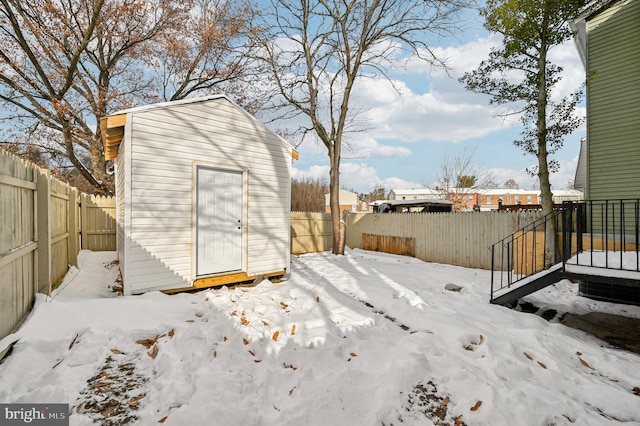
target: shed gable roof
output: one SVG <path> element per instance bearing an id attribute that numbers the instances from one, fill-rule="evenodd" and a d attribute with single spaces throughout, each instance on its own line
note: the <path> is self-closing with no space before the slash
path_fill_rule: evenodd
<path id="1" fill-rule="evenodd" d="M 124 129 L 126 124 L 127 116 L 131 114 L 150 111 L 158 109 L 173 108 L 181 105 L 213 101 L 220 99 L 224 99 L 230 103 L 241 112 L 249 119 L 258 123 L 276 136 L 284 144 L 292 150 L 292 157 L 297 160 L 298 158 L 298 153 L 288 142 L 271 130 L 224 94 L 218 94 L 218 95 L 189 99 L 145 105 L 118 111 L 108 116 L 101 118 L 100 123 L 103 144 L 105 155 L 105 160 L 110 160 L 115 159 L 118 155 L 120 145 L 124 136 Z"/>

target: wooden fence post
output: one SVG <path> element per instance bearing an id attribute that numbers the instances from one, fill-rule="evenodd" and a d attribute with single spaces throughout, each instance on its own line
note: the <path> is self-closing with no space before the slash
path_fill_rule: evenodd
<path id="1" fill-rule="evenodd" d="M 37 250 L 37 266 L 38 270 L 37 275 L 38 287 L 38 291 L 46 294 L 50 294 L 51 288 L 51 234 L 49 212 L 50 195 L 51 191 L 50 176 L 50 172 L 47 170 L 38 169 L 38 175 L 36 193 L 36 213 L 35 218 L 37 226 L 36 232 Z"/>
<path id="2" fill-rule="evenodd" d="M 80 231 L 81 239 L 81 249 L 87 249 L 88 244 L 87 225 L 87 218 L 88 198 L 87 194 L 82 193 L 80 196 L 80 210 L 81 218 L 80 223 L 81 227 Z"/>
<path id="3" fill-rule="evenodd" d="M 69 263 L 74 266 L 78 267 L 78 261 L 77 259 L 79 250 L 78 243 L 77 216 L 78 213 L 77 208 L 78 191 L 74 187 L 69 187 L 68 212 L 68 218 L 67 229 L 69 234 L 68 241 L 68 255 Z"/>

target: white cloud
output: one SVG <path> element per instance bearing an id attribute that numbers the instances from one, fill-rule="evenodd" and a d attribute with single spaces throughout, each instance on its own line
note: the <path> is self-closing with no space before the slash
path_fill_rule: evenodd
<path id="1" fill-rule="evenodd" d="M 366 158 L 381 157 L 403 157 L 410 156 L 412 153 L 409 148 L 401 146 L 395 146 L 379 144 L 376 139 L 364 133 L 360 133 L 348 136 L 342 151 L 342 158 L 345 159 Z"/>
<path id="2" fill-rule="evenodd" d="M 405 180 L 397 177 L 392 177 L 384 179 L 380 179 L 375 168 L 364 163 L 348 162 L 342 162 L 340 170 L 340 186 L 344 188 L 348 188 L 360 193 L 367 193 L 374 189 L 377 185 L 383 185 L 387 192 L 392 189 L 397 188 L 415 188 L 422 187 L 422 184 Z M 292 177 L 296 179 L 310 178 L 315 179 L 323 179 L 328 181 L 329 171 L 329 166 L 313 166 L 306 170 L 302 170 L 292 167 Z"/>
<path id="3" fill-rule="evenodd" d="M 586 108 L 587 107 L 581 106 L 577 106 L 574 112 L 575 115 L 579 117 L 585 118 L 587 113 Z M 576 129 L 574 133 L 577 134 L 586 134 L 586 120 L 584 120 L 578 129 Z"/>
<path id="4" fill-rule="evenodd" d="M 493 176 L 493 181 L 501 188 L 507 180 L 514 179 L 520 188 L 527 189 L 531 189 L 536 188 L 537 178 L 531 176 L 526 173 L 524 169 L 496 168 L 491 168 L 487 171 Z"/>
<path id="5" fill-rule="evenodd" d="M 500 46 L 501 40 L 501 36 L 495 34 L 491 34 L 485 37 L 479 37 L 469 42 L 456 46 L 450 46 L 445 48 L 437 47 L 433 49 L 435 55 L 443 60 L 453 73 L 452 77 L 457 78 L 474 69 L 479 65 L 481 61 L 487 58 L 491 48 Z M 447 73 L 444 69 L 437 67 L 433 67 L 423 59 L 414 55 L 404 60 L 403 65 L 407 73 L 412 74 L 423 74 L 431 78 L 439 78 L 446 77 Z"/>
<path id="6" fill-rule="evenodd" d="M 454 96 L 451 100 L 447 99 L 448 93 L 435 92 L 420 94 L 414 92 L 407 87 L 406 83 L 399 81 L 390 82 L 384 79 L 362 79 L 355 90 L 356 96 L 354 103 L 359 106 L 367 106 L 361 117 L 368 125 L 366 132 L 374 138 L 393 139 L 406 142 L 427 141 L 459 142 L 464 140 L 482 137 L 515 124 L 516 120 L 512 118 L 505 120 L 495 117 L 496 110 L 489 106 L 485 99 L 480 100 L 476 94 L 468 92 Z M 391 84 L 396 84 L 397 92 Z M 438 83 L 433 82 L 432 89 Z"/>
<path id="7" fill-rule="evenodd" d="M 355 190 L 357 192 L 368 192 L 366 187 L 373 186 L 380 181 L 375 168 L 364 163 L 342 162 L 340 169 L 340 186 L 343 187 Z"/>
<path id="8" fill-rule="evenodd" d="M 421 188 L 425 186 L 421 183 L 409 181 L 396 177 L 390 177 L 379 182 L 382 184 L 388 192 L 392 189 L 404 189 Z"/>
<path id="9" fill-rule="evenodd" d="M 326 180 L 328 184 L 329 173 L 330 167 L 327 165 L 312 165 L 309 169 L 305 170 L 301 170 L 295 167 L 292 167 L 291 172 L 291 177 L 294 179 L 304 179 L 306 178 Z"/>
<path id="10" fill-rule="evenodd" d="M 346 133 L 343 140 L 342 160 L 351 159 L 405 157 L 409 156 L 413 153 L 410 148 L 403 146 L 384 144 L 379 142 L 366 131 Z M 302 160 L 311 156 L 327 157 L 327 148 L 316 138 L 312 135 L 308 135 L 305 140 L 297 149 Z"/>
<path id="11" fill-rule="evenodd" d="M 375 168 L 363 163 L 342 162 L 340 169 L 340 187 L 344 187 L 352 189 L 358 192 L 367 192 L 380 182 Z M 314 165 L 305 171 L 292 166 L 292 178 L 297 179 L 301 179 L 308 178 L 325 180 L 328 184 L 330 167 L 327 165 Z"/>
<path id="12" fill-rule="evenodd" d="M 568 183 L 574 181 L 576 169 L 578 161 L 578 156 L 576 156 L 570 160 L 559 160 L 560 165 L 559 172 L 551 174 L 550 178 L 552 186 L 552 190 L 555 189 L 567 189 Z"/>
<path id="13" fill-rule="evenodd" d="M 492 174 L 494 182 L 501 186 L 509 179 L 514 179 L 518 184 L 520 188 L 527 189 L 535 189 L 539 188 L 539 184 L 537 176 L 531 176 L 523 169 L 497 168 L 492 168 L 488 171 Z M 569 182 L 574 180 L 578 158 L 577 156 L 568 161 L 564 160 L 559 160 L 560 166 L 559 171 L 550 175 L 552 189 L 566 189 Z"/>
<path id="14" fill-rule="evenodd" d="M 385 187 L 386 192 L 395 188 L 414 188 L 423 187 L 420 183 L 408 181 L 397 177 L 392 177 L 380 179 L 375 168 L 364 163 L 344 162 L 341 166 L 340 181 L 342 187 L 353 189 L 358 192 L 367 193 L 374 189 L 376 186 L 381 185 Z"/>
<path id="15" fill-rule="evenodd" d="M 563 68 L 562 79 L 557 85 L 552 94 L 553 100 L 558 100 L 575 92 L 585 81 L 585 71 L 575 46 L 573 40 L 569 40 L 561 45 L 557 46 L 549 51 L 549 60 Z"/>

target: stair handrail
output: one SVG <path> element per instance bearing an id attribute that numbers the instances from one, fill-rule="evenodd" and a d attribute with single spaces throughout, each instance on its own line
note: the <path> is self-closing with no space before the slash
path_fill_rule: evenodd
<path id="1" fill-rule="evenodd" d="M 562 275 L 570 268 L 573 277 L 586 274 L 587 268 L 626 271 L 633 273 L 640 272 L 640 199 L 605 199 L 603 200 L 569 201 L 563 202 L 562 207 L 528 224 L 490 246 L 491 254 L 491 300 L 495 300 L 495 293 L 533 275 L 562 263 Z M 544 254 L 540 257 L 537 248 L 536 233 L 531 231 L 544 230 L 541 247 L 546 247 L 546 226 L 551 221 L 555 221 L 556 227 L 555 240 L 557 244 L 551 260 Z M 532 241 L 533 245 L 524 251 L 525 244 Z M 637 279 L 628 274 L 625 279 L 630 280 Z M 504 300 L 505 292 L 498 296 Z M 600 280 L 605 275 L 598 273 Z M 621 278 L 620 272 L 614 276 Z"/>
<path id="2" fill-rule="evenodd" d="M 490 246 L 491 254 L 491 300 L 495 292 L 510 287 L 519 281 L 564 261 L 558 255 L 558 249 L 554 252 L 552 260 L 545 255 L 544 248 L 546 244 L 546 228 L 551 221 L 555 222 L 557 231 L 558 219 L 566 209 L 565 205 L 560 209 L 555 210 L 535 220 L 495 243 Z M 537 234 L 540 229 L 543 235 L 542 246 L 542 265 L 537 268 L 539 254 L 537 250 L 538 243 Z M 527 238 L 530 233 L 532 241 L 531 259 L 526 258 L 529 253 L 525 253 L 524 246 L 528 243 Z M 500 249 L 500 264 L 496 265 L 496 248 Z M 516 260 L 514 249 L 521 247 L 520 257 Z M 496 274 L 499 270 L 499 286 L 496 290 Z M 518 259 L 521 264 L 515 264 Z"/>

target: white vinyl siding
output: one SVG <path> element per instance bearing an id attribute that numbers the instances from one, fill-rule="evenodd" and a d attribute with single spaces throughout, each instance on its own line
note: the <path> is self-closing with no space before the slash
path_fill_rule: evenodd
<path id="1" fill-rule="evenodd" d="M 125 216 L 125 165 L 126 151 L 124 146 L 127 142 L 123 137 L 123 142 L 121 143 L 120 154 L 115 160 L 115 179 L 116 201 L 116 243 L 117 257 L 122 260 L 119 263 L 119 268 L 123 279 L 125 275 L 124 261 L 123 263 L 125 248 L 124 220 Z"/>
<path id="2" fill-rule="evenodd" d="M 587 21 L 587 63 L 588 89 L 587 94 L 588 116 L 587 168 L 588 172 L 587 195 L 588 199 L 640 198 L 640 94 L 640 50 L 638 42 L 640 38 L 640 1 L 617 1 Z"/>
<path id="3" fill-rule="evenodd" d="M 289 270 L 290 173 L 291 148 L 262 124 L 224 98 L 217 98 L 204 101 L 131 112 L 127 121 L 132 133 L 131 156 L 131 181 L 129 252 L 131 266 L 125 285 L 134 294 L 154 288 L 173 288 L 190 286 L 195 276 L 193 257 L 193 218 L 194 164 L 247 170 L 246 195 L 247 222 L 246 227 L 246 273 L 250 276 Z"/>

